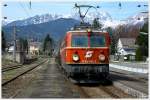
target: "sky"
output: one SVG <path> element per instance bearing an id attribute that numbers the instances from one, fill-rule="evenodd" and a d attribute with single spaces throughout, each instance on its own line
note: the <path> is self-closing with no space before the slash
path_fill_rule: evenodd
<path id="1" fill-rule="evenodd" d="M 7 6 L 2 6 L 2 17 L 7 17 L 7 21 L 11 21 L 24 19 L 30 17 L 34 17 L 32 16 L 39 15 L 48 13 L 51 14 L 61 14 L 66 15 L 74 13 L 76 11 L 78 11 L 74 8 L 73 8 L 75 3 L 81 4 L 85 4 L 95 6 L 100 6 L 100 8 L 98 9 L 99 13 L 100 11 L 104 11 L 110 14 L 113 20 L 124 20 L 129 17 L 134 15 L 142 11 L 148 11 L 148 7 L 143 6 L 146 4 L 148 4 L 148 0 L 119 0 L 121 1 L 115 0 L 85 0 L 69 0 L 71 1 L 66 0 L 62 1 L 56 0 L 49 0 L 51 1 L 45 0 L 43 2 L 43 0 L 35 2 L 35 0 L 31 0 L 31 9 L 29 3 L 30 0 L 6 0 L 2 2 L 2 5 L 7 4 Z M 121 7 L 119 7 L 119 3 L 121 3 Z M 141 7 L 137 7 L 140 3 Z"/>

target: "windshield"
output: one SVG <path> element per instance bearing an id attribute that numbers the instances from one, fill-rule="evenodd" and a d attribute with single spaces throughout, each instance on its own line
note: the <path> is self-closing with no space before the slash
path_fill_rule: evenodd
<path id="1" fill-rule="evenodd" d="M 72 47 L 87 47 L 88 45 L 88 37 L 85 35 L 73 35 L 72 38 Z"/>
<path id="2" fill-rule="evenodd" d="M 88 47 L 88 36 L 86 35 L 72 35 L 72 47 Z M 99 35 L 101 34 L 95 35 L 94 34 L 90 36 L 89 43 L 90 43 L 90 47 L 105 47 L 105 36 L 103 34 Z"/>
<path id="3" fill-rule="evenodd" d="M 105 45 L 105 36 L 103 35 L 91 35 L 90 38 L 90 46 L 93 47 L 104 47 Z"/>

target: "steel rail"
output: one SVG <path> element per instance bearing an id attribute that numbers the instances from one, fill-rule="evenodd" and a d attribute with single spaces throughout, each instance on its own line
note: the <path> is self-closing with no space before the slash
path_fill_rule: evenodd
<path id="1" fill-rule="evenodd" d="M 48 60 L 45 60 L 36 65 L 32 67 L 18 75 L 10 79 L 9 80 L 2 83 L 2 86 L 4 86 L 11 82 L 15 80 L 21 76 L 22 76 L 27 73 L 31 71 L 42 64 L 46 62 Z"/>

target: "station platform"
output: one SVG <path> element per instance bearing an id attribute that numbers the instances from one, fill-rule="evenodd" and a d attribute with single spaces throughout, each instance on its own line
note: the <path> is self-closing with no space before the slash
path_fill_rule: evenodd
<path id="1" fill-rule="evenodd" d="M 149 63 L 147 62 L 123 62 L 111 61 L 110 66 L 110 68 L 117 69 L 115 70 L 120 70 L 127 71 L 135 73 L 148 74 L 149 72 L 148 71 L 149 67 L 148 69 Z"/>

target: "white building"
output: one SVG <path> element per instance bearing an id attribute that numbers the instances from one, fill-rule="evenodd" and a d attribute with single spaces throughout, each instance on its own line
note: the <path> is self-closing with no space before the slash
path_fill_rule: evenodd
<path id="1" fill-rule="evenodd" d="M 11 46 L 8 48 L 8 52 L 13 52 L 14 50 L 14 46 Z"/>
<path id="2" fill-rule="evenodd" d="M 136 48 L 135 41 L 137 39 L 133 38 L 119 38 L 117 45 L 117 51 L 118 55 L 130 55 L 128 54 L 132 55 L 135 55 Z"/>
<path id="3" fill-rule="evenodd" d="M 30 54 L 34 55 L 38 55 L 39 53 L 40 48 L 41 44 L 40 42 L 30 42 L 29 45 L 29 50 Z"/>

